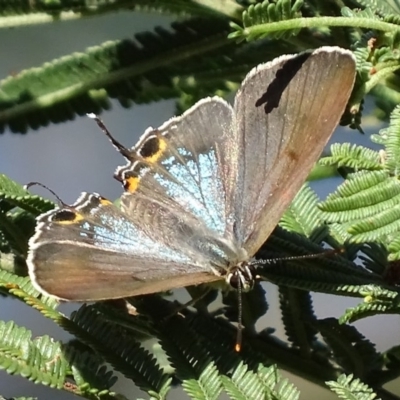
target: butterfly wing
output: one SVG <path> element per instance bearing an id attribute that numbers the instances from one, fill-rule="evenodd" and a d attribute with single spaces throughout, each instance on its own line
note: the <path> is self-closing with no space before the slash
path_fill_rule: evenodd
<path id="1" fill-rule="evenodd" d="M 309 174 L 311 169 L 323 150 L 342 114 L 349 98 L 355 78 L 355 61 L 351 52 L 335 47 L 324 47 L 312 52 L 308 52 L 293 56 L 283 56 L 269 63 L 258 66 L 247 76 L 235 98 L 235 132 L 230 139 L 232 143 L 227 144 L 227 148 L 235 150 L 225 154 L 224 165 L 231 165 L 230 178 L 225 180 L 232 182 L 226 195 L 230 202 L 227 213 L 234 215 L 235 224 L 233 232 L 238 242 L 242 244 L 250 256 L 254 255 L 277 224 L 281 216 Z"/>
<path id="2" fill-rule="evenodd" d="M 222 173 L 224 166 L 218 161 L 221 148 L 232 133 L 231 125 L 233 110 L 229 104 L 218 98 L 208 98 L 199 102 L 180 117 L 172 118 L 156 130 L 148 129 L 130 153 L 128 165 L 117 170 L 116 177 L 123 182 L 126 190 L 121 199 L 121 210 L 96 194 L 83 194 L 73 206 L 55 210 L 39 217 L 35 236 L 31 239 L 28 260 L 30 275 L 38 288 L 57 297 L 70 300 L 95 300 L 124 297 L 167 290 L 174 288 L 218 280 L 224 272 L 224 268 L 236 255 L 236 250 L 224 236 L 226 219 Z"/>
<path id="3" fill-rule="evenodd" d="M 215 268 L 222 273 L 228 268 L 228 264 L 236 261 L 239 250 L 229 235 L 229 217 L 226 212 L 225 179 L 227 166 L 222 163 L 221 157 L 225 151 L 226 143 L 230 141 L 233 133 L 232 121 L 233 109 L 228 103 L 216 97 L 203 99 L 180 117 L 172 118 L 159 128 L 147 130 L 138 143 L 131 151 L 130 160 L 126 166 L 118 169 L 116 175 L 117 179 L 123 182 L 126 191 L 121 200 L 122 210 L 132 218 L 154 241 L 170 246 L 187 254 L 192 254 L 206 269 Z"/>
<path id="4" fill-rule="evenodd" d="M 349 95 L 354 77 L 354 62 L 349 53 L 339 49 L 325 48 L 305 55 L 284 57 L 259 67 L 249 74 L 236 97 L 234 110 L 220 98 L 203 99 L 180 117 L 173 118 L 157 129 L 148 129 L 135 147 L 123 153 L 130 162 L 117 170 L 116 177 L 123 183 L 126 190 L 121 200 L 121 211 L 97 195 L 83 194 L 73 206 L 55 210 L 39 217 L 36 233 L 31 239 L 28 260 L 30 275 L 41 290 L 64 299 L 75 300 L 94 300 L 132 296 L 216 280 L 238 262 L 247 260 L 266 239 L 306 177 L 339 119 Z"/>
<path id="5" fill-rule="evenodd" d="M 191 234 L 184 236 L 186 250 L 206 254 L 204 261 L 217 265 L 220 270 L 245 260 L 256 252 L 277 224 L 282 214 L 300 188 L 330 137 L 344 110 L 353 86 L 355 75 L 355 61 L 351 52 L 335 47 L 324 47 L 314 51 L 292 56 L 285 56 L 257 67 L 248 74 L 235 98 L 234 113 L 228 104 L 217 98 L 203 99 L 181 117 L 173 118 L 156 130 L 148 130 L 133 150 L 131 163 L 117 171 L 117 178 L 123 182 L 128 191 L 122 198 L 123 209 L 131 215 L 141 209 L 146 213 L 151 203 L 157 211 L 184 220 Z M 162 236 L 172 224 L 167 218 L 158 225 L 150 224 L 156 241 L 165 240 Z M 222 244 L 221 236 L 226 240 Z"/>
<path id="6" fill-rule="evenodd" d="M 82 301 L 118 298 L 163 291 L 192 284 L 212 281 L 220 278 L 209 273 L 186 255 L 151 239 L 133 223 L 131 219 L 110 202 L 96 194 L 83 193 L 74 205 L 53 210 L 39 217 L 35 235 L 30 239 L 30 250 L 27 261 L 32 280 L 38 289 L 59 298 L 76 301 Z"/>

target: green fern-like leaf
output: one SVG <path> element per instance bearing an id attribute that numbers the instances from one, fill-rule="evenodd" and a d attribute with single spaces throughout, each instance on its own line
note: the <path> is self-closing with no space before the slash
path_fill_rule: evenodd
<path id="1" fill-rule="evenodd" d="M 371 41 L 376 39 L 376 32 L 368 32 L 363 34 L 359 40 L 357 40 L 352 49 L 355 57 L 356 58 L 357 72 L 361 81 L 366 83 L 370 78 L 370 72 L 373 67 L 373 61 L 374 59 L 371 54 L 371 46 L 368 45 Z M 362 93 L 362 97 L 365 95 Z"/>
<path id="2" fill-rule="evenodd" d="M 400 106 L 397 106 L 393 111 L 390 118 L 390 123 L 388 129 L 382 129 L 378 135 L 372 135 L 371 139 L 376 142 L 386 147 L 385 148 L 383 163 L 385 167 L 391 174 L 398 175 L 400 172 Z"/>
<path id="3" fill-rule="evenodd" d="M 185 391 L 192 399 L 197 400 L 216 400 L 219 396 L 222 390 L 222 385 L 221 378 L 218 373 L 217 369 L 213 363 L 210 363 L 203 371 L 200 376 L 198 380 L 193 379 L 189 379 L 182 382 L 182 386 Z"/>
<path id="4" fill-rule="evenodd" d="M 186 323 L 181 317 L 174 315 L 175 309 L 171 308 L 171 304 L 155 296 L 151 296 L 136 305 L 140 313 L 150 314 L 156 334 L 163 349 L 169 356 L 169 360 L 171 364 L 175 369 L 177 373 L 177 378 L 182 381 L 193 380 L 199 380 L 204 369 L 212 362 L 216 362 L 218 358 L 219 352 L 223 352 L 226 345 L 233 349 L 233 341 L 224 345 L 220 342 L 217 343 L 220 347 L 219 351 L 212 352 L 210 346 L 214 348 L 210 335 L 210 331 L 204 336 L 190 325 Z M 186 319 L 190 322 L 192 314 L 189 311 L 185 311 Z M 225 343 L 232 335 L 233 331 L 230 335 L 226 336 Z M 171 316 L 166 319 L 165 316 Z"/>
<path id="5" fill-rule="evenodd" d="M 275 390 L 274 397 L 275 399 L 290 400 L 298 400 L 300 397 L 300 393 L 298 389 L 291 383 L 290 383 L 288 379 L 282 379 L 279 383 L 278 387 Z"/>
<path id="6" fill-rule="evenodd" d="M 35 340 L 31 340 L 31 332 L 22 327 L 17 327 L 12 321 L 7 323 L 0 321 L 0 340 L 1 344 L 0 363 L 0 368 L 5 370 L 11 374 L 17 374 L 27 378 L 36 383 L 41 383 L 56 388 L 62 388 L 66 377 L 66 362 L 63 358 L 60 349 L 60 344 L 45 336 Z"/>
<path id="7" fill-rule="evenodd" d="M 387 246 L 387 251 L 388 249 L 389 253 L 387 257 L 388 260 L 391 261 L 399 260 L 400 258 L 400 237 L 396 235 L 393 238 Z"/>
<path id="8" fill-rule="evenodd" d="M 309 292 L 283 287 L 279 287 L 279 297 L 281 313 L 286 335 L 289 341 L 302 352 L 307 353 L 310 351 L 311 344 L 315 339 L 318 332 L 317 331 L 311 322 L 316 319 L 313 310 L 311 297 Z"/>
<path id="9" fill-rule="evenodd" d="M 116 325 L 112 324 L 93 306 L 82 306 L 79 310 L 72 315 L 70 320 L 64 320 L 62 326 L 75 335 L 94 349 L 107 361 L 143 390 L 152 393 L 158 393 L 165 392 L 165 385 L 169 378 L 159 367 L 157 361 L 149 352 L 142 348 L 132 335 L 132 331 L 124 332 Z M 114 339 L 118 337 L 118 342 Z"/>
<path id="10" fill-rule="evenodd" d="M 228 36 L 228 37 L 242 40 L 245 39 L 249 41 L 259 39 L 266 37 L 275 38 L 279 39 L 284 37 L 287 38 L 298 33 L 298 30 L 289 30 L 271 33 L 264 33 L 258 30 L 254 31 L 247 29 L 249 28 L 268 23 L 288 20 L 301 17 L 300 11 L 304 3 L 304 0 L 295 0 L 293 3 L 292 0 L 282 0 L 274 1 L 264 0 L 263 2 L 251 5 L 243 13 L 243 28 L 236 24 L 231 24 L 232 28 L 236 30 Z"/>
<path id="11" fill-rule="evenodd" d="M 316 239 L 314 236 L 322 224 L 321 213 L 317 206 L 318 199 L 314 191 L 313 191 L 305 184 L 285 212 L 280 221 L 280 226 L 290 231 L 298 233 L 308 237 L 312 240 Z"/>
<path id="12" fill-rule="evenodd" d="M 343 16 L 351 18 L 361 18 L 378 19 L 379 17 L 373 9 L 373 8 L 366 7 L 366 8 L 362 10 L 360 9 L 351 9 L 348 7 L 343 7 L 341 11 Z"/>
<path id="13" fill-rule="evenodd" d="M 247 365 L 241 364 L 236 368 L 230 379 L 223 376 L 221 377 L 223 385 L 225 390 L 229 395 L 232 400 L 241 400 L 245 399 L 262 400 L 265 398 L 265 390 L 262 383 L 258 378 L 257 374 L 249 370 Z"/>
<path id="14" fill-rule="evenodd" d="M 176 376 L 180 381 L 193 380 L 198 381 L 204 370 L 210 363 L 214 363 L 220 373 L 229 374 L 244 359 L 252 370 L 261 362 L 265 362 L 265 355 L 247 345 L 241 350 L 240 354 L 234 351 L 237 334 L 236 328 L 225 318 L 216 318 L 223 313 L 219 309 L 212 314 L 204 312 L 200 314 L 187 310 L 179 311 L 185 315 L 184 319 L 176 315 L 176 307 L 171 307 L 171 303 L 156 296 L 150 296 L 136 303 L 138 311 L 151 317 L 154 333 L 163 349 L 168 356 L 170 364 L 176 372 Z M 255 332 L 245 328 L 243 343 L 247 344 Z"/>
<path id="15" fill-rule="evenodd" d="M 362 382 L 360 379 L 355 379 L 353 374 L 347 375 L 343 374 L 338 377 L 337 381 L 330 381 L 326 382 L 327 386 L 341 399 L 350 400 L 348 399 L 361 400 L 371 400 L 376 399 L 376 395 L 370 387 Z"/>
<path id="16" fill-rule="evenodd" d="M 400 186 L 397 177 L 393 175 L 396 171 L 397 150 L 387 152 L 388 157 L 384 164 L 384 171 L 369 171 L 363 170 L 349 175 L 344 183 L 332 194 L 328 196 L 326 200 L 319 205 L 323 212 L 323 216 L 331 225 L 331 232 L 338 240 L 347 240 L 358 243 L 379 241 L 388 245 L 397 236 L 400 229 L 400 210 L 398 205 L 400 198 Z M 391 129 L 385 131 L 390 132 L 385 139 L 386 132 L 379 137 L 390 147 L 395 147 L 396 137 L 400 134 Z M 354 166 L 358 165 L 356 160 Z"/>
<path id="17" fill-rule="evenodd" d="M 388 15 L 395 14 L 400 12 L 400 8 L 398 3 L 390 1 L 370 0 L 358 0 L 358 4 L 359 3 L 367 9 L 368 8 L 381 15 Z"/>
<path id="18" fill-rule="evenodd" d="M 4 213 L 0 211 L 0 230 L 2 233 L 2 237 L 7 244 L 9 249 L 11 249 L 16 254 L 23 257 L 27 254 L 28 249 L 27 242 L 33 231 L 34 225 L 33 218 L 29 214 L 21 213 L 20 211 L 8 213 Z"/>
<path id="19" fill-rule="evenodd" d="M 108 14 L 113 12 L 126 10 L 128 11 L 161 13 L 173 15 L 180 17 L 222 17 L 226 16 L 235 17 L 240 12 L 241 7 L 233 1 L 227 1 L 222 4 L 213 4 L 206 1 L 176 0 L 172 2 L 168 0 L 158 0 L 154 1 L 142 0 L 135 0 L 128 3 L 123 0 L 117 0 L 110 3 L 105 3 L 100 0 L 92 0 L 90 4 L 82 0 L 76 0 L 72 5 L 69 1 L 61 0 L 56 3 L 41 3 L 34 7 L 28 7 L 22 2 L 11 2 L 7 3 L 8 7 L 3 7 L 0 11 L 0 16 L 3 16 L 6 22 L 6 17 L 17 16 L 25 14 L 25 21 L 15 20 L 14 26 L 10 17 L 6 25 L 8 28 L 35 23 L 35 15 L 42 13 L 47 13 L 49 18 L 45 19 L 42 15 L 41 21 L 38 15 L 38 22 L 51 22 L 55 20 L 62 20 L 63 13 L 75 13 L 75 18 L 80 18 L 97 15 Z M 4 27 L 1 23 L 0 27 Z"/>
<path id="20" fill-rule="evenodd" d="M 139 103 L 174 97 L 180 92 L 174 87 L 173 78 L 189 70 L 188 59 L 196 58 L 194 62 L 198 69 L 202 59 L 208 66 L 212 52 L 225 46 L 233 48 L 226 37 L 229 28 L 226 20 L 216 19 L 210 21 L 202 20 L 194 20 L 173 24 L 173 32 L 160 27 L 153 33 L 145 32 L 136 36 L 138 43 L 130 40 L 109 42 L 89 49 L 84 53 L 76 53 L 46 64 L 40 68 L 24 71 L 16 76 L 10 77 L 0 82 L 0 122 L 2 130 L 8 125 L 13 132 L 26 132 L 28 126 L 34 129 L 46 125 L 51 121 L 58 122 L 69 120 L 76 114 L 81 115 L 87 112 L 99 112 L 110 107 L 108 97 L 117 98 L 127 106 L 132 101 Z M 207 52 L 207 58 L 200 57 Z"/>
<path id="21" fill-rule="evenodd" d="M 279 267 L 271 263 L 259 268 L 259 273 L 262 278 L 280 285 L 310 291 L 315 291 L 327 293 L 346 294 L 362 296 L 363 287 L 374 282 L 379 286 L 383 283 L 382 277 L 374 274 L 359 265 L 355 264 L 344 258 L 336 256 L 324 256 L 321 252 L 321 257 L 307 260 L 290 260 L 283 263 L 279 263 Z M 300 254 L 304 255 L 304 249 L 308 247 L 309 253 L 314 254 L 321 251 L 315 244 L 310 246 L 310 242 L 306 243 L 303 237 L 301 241 L 294 235 L 282 230 L 276 230 L 263 248 L 260 253 L 264 259 L 268 249 L 273 248 L 275 253 L 277 249 L 281 249 L 280 252 L 284 254 L 289 249 L 294 248 L 292 254 Z M 303 243 L 302 253 L 298 253 L 294 245 L 296 240 Z"/>
<path id="22" fill-rule="evenodd" d="M 319 163 L 322 165 L 336 165 L 339 167 L 347 167 L 355 169 L 382 170 L 381 158 L 378 152 L 361 146 L 353 145 L 349 143 L 345 143 L 341 144 L 337 143 L 331 146 L 331 156 L 322 158 Z"/>
<path id="23" fill-rule="evenodd" d="M 377 193 L 383 190 L 388 190 L 390 195 L 396 195 L 397 191 L 393 193 L 389 190 L 393 187 L 389 184 L 389 189 L 386 189 L 387 182 L 390 175 L 385 171 L 374 171 L 370 172 L 366 171 L 360 171 L 360 172 L 348 175 L 346 181 L 335 190 L 335 192 L 328 195 L 325 202 L 321 202 L 319 205 L 320 209 L 326 212 L 333 211 L 339 211 L 347 208 L 356 210 L 357 206 L 351 207 L 351 204 L 341 205 L 340 201 L 343 199 L 350 199 L 359 194 L 360 193 L 367 192 L 371 188 L 378 187 Z M 374 196 L 370 196 L 372 198 L 366 197 L 365 201 L 363 198 L 357 199 L 356 203 L 358 204 L 358 201 L 362 201 L 362 207 L 372 204 L 375 198 Z M 393 188 L 397 188 L 394 184 Z"/>
<path id="24" fill-rule="evenodd" d="M 48 211 L 54 207 L 54 203 L 37 195 L 34 195 L 28 191 L 20 184 L 12 180 L 7 176 L 0 174 L 0 200 L 2 200 L 0 208 L 3 212 L 8 211 L 14 207 L 18 207 L 35 215 Z"/>
<path id="25" fill-rule="evenodd" d="M 365 267 L 369 270 L 382 276 L 386 281 L 390 283 L 390 279 L 388 276 L 389 265 L 388 260 L 388 251 L 385 246 L 377 243 L 367 243 L 369 244 L 364 244 L 360 247 L 357 246 L 357 252 L 360 252 L 359 257 Z"/>
<path id="26" fill-rule="evenodd" d="M 387 175 L 385 180 L 375 184 L 377 175 L 372 172 L 366 173 L 354 174 L 351 179 L 346 180 L 344 184 L 332 195 L 319 205 L 327 222 L 347 223 L 346 230 L 351 236 L 351 240 L 359 242 L 368 241 L 374 241 L 378 239 L 384 238 L 392 234 L 398 230 L 398 207 L 400 196 L 400 186 L 398 180 Z M 358 193 L 353 192 L 358 188 L 360 189 Z M 347 195 L 338 196 L 340 192 Z M 369 187 L 365 186 L 370 183 Z"/>
<path id="27" fill-rule="evenodd" d="M 0 242 L 3 246 L 7 246 L 8 251 L 12 250 L 17 254 L 25 257 L 27 252 L 27 241 L 32 234 L 34 229 L 34 221 L 32 214 L 37 215 L 54 207 L 53 203 L 38 196 L 32 195 L 24 188 L 16 182 L 3 175 L 0 175 Z M 3 247 L 4 252 L 7 249 Z"/>
<path id="28" fill-rule="evenodd" d="M 203 338 L 201 340 L 209 356 L 215 364 L 221 374 L 230 374 L 235 367 L 243 360 L 253 369 L 261 362 L 265 362 L 264 356 L 252 352 L 246 345 L 239 354 L 233 350 L 238 331 L 230 324 L 226 324 L 219 318 L 212 318 L 212 316 L 202 315 L 191 315 L 188 320 L 190 328 Z M 246 344 L 247 333 L 245 329 L 244 333 L 245 335 L 244 344 Z"/>
<path id="29" fill-rule="evenodd" d="M 66 318 L 61 313 L 57 311 L 58 301 L 54 298 L 41 295 L 33 286 L 29 278 L 19 276 L 14 273 L 0 269 L 0 288 L 15 297 L 23 301 L 31 307 L 37 310 L 46 317 L 51 319 L 57 323 L 62 325 L 62 321 Z M 1 263 L 0 267 L 2 267 Z"/>
<path id="30" fill-rule="evenodd" d="M 36 215 L 49 210 L 53 207 L 53 203 L 36 195 L 33 195 L 29 192 L 21 185 L 3 174 L 0 174 L 0 209 L 4 214 L 15 207 L 19 207 L 27 211 Z"/>
<path id="31" fill-rule="evenodd" d="M 361 303 L 355 307 L 346 310 L 344 314 L 340 318 L 340 323 L 351 323 L 363 318 L 364 318 L 380 314 L 382 315 L 387 314 L 398 314 L 400 309 L 398 298 L 398 293 L 394 292 L 390 292 L 393 294 L 393 298 L 389 299 L 385 299 L 377 297 L 372 294 L 365 297 L 364 303 Z"/>
<path id="32" fill-rule="evenodd" d="M 99 396 L 99 397 L 108 395 L 112 396 L 116 394 L 109 389 L 117 382 L 117 378 L 113 372 L 106 366 L 102 365 L 103 359 L 95 354 L 82 349 L 82 345 L 76 347 L 76 341 L 72 341 L 63 347 L 63 354 L 68 361 L 73 378 L 81 394 L 91 396 Z"/>
<path id="33" fill-rule="evenodd" d="M 383 211 L 377 213 L 373 216 L 364 220 L 356 221 L 349 227 L 348 232 L 352 235 L 352 239 L 357 242 L 373 242 L 388 239 L 393 236 L 397 236 L 397 234 L 400 230 L 400 208 L 396 207 L 387 210 L 385 206 Z"/>
<path id="34" fill-rule="evenodd" d="M 236 368 L 231 377 L 225 376 L 221 376 L 224 388 L 228 394 L 230 399 L 235 400 L 261 400 L 265 399 L 284 400 L 297 400 L 300 394 L 298 390 L 287 380 L 281 377 L 275 366 L 267 367 L 260 364 L 255 372 L 249 370 L 246 364 L 240 363 Z"/>
<path id="35" fill-rule="evenodd" d="M 345 371 L 353 371 L 359 377 L 365 376 L 372 371 L 379 368 L 382 360 L 376 350 L 374 344 L 369 341 L 364 337 L 353 327 L 345 325 L 340 325 L 336 319 L 332 318 L 328 318 L 323 320 L 318 321 L 317 325 L 319 330 L 325 341 L 329 344 L 337 363 L 342 366 Z"/>
<path id="36" fill-rule="evenodd" d="M 0 197 L 2 200 L 5 199 L 7 200 L 7 196 L 13 196 L 17 197 L 18 196 L 23 197 L 27 195 L 28 193 L 21 185 L 14 181 L 9 178 L 3 174 L 0 174 Z"/>
<path id="37" fill-rule="evenodd" d="M 264 288 L 260 285 L 256 285 L 250 292 L 242 294 L 241 298 L 242 310 L 242 324 L 247 329 L 253 331 L 255 330 L 255 325 L 260 318 L 265 315 L 268 309 L 268 304 L 266 301 L 266 294 Z M 225 305 L 224 314 L 230 321 L 238 321 L 238 294 L 232 291 L 228 291 L 227 293 L 223 293 L 223 304 Z"/>

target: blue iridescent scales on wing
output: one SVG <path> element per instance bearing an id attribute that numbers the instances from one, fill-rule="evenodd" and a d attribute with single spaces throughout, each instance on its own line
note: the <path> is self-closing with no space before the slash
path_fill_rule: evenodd
<path id="1" fill-rule="evenodd" d="M 204 266 L 199 266 L 185 254 L 153 240 L 135 226 L 134 221 L 119 209 L 96 194 L 83 193 L 70 210 L 77 218 L 66 217 L 65 210 L 54 210 L 42 215 L 38 225 L 40 241 L 35 252 L 30 255 L 30 262 L 42 266 L 36 273 L 34 279 L 48 283 L 57 293 L 59 298 L 77 297 L 89 294 L 97 298 L 115 298 L 125 291 L 125 297 L 131 295 L 132 291 L 139 290 L 142 295 L 147 289 L 151 292 L 163 290 L 167 287 L 174 288 L 173 277 L 178 283 L 189 267 L 204 282 L 216 280 L 204 272 Z M 136 267 L 132 272 L 132 257 L 135 257 Z M 83 273 L 88 279 L 82 280 Z M 147 287 L 143 293 L 143 286 Z M 169 282 L 164 282 L 167 278 Z"/>
<path id="2" fill-rule="evenodd" d="M 223 235 L 226 229 L 226 220 L 224 204 L 220 201 L 223 195 L 223 186 L 220 176 L 218 176 L 217 159 L 215 154 L 215 150 L 211 150 L 206 154 L 200 154 L 195 161 L 187 151 L 183 149 L 179 149 L 183 158 L 187 159 L 184 167 L 174 164 L 175 159 L 171 157 L 165 161 L 165 167 L 174 179 L 173 181 L 161 175 L 154 176 L 165 189 L 167 195 L 175 199 L 194 215 L 203 220 L 207 227 L 221 235 Z"/>
<path id="3" fill-rule="evenodd" d="M 27 261 L 30 275 L 36 287 L 43 292 L 63 299 L 79 301 L 126 297 L 225 279 L 230 284 L 244 290 L 251 289 L 255 279 L 251 259 L 270 234 L 306 178 L 338 123 L 349 98 L 355 77 L 355 61 L 351 52 L 335 47 L 324 47 L 313 51 L 291 56 L 283 56 L 253 69 L 244 80 L 235 98 L 234 108 L 218 97 L 202 99 L 181 116 L 172 118 L 156 129 L 149 128 L 132 149 L 126 149 L 111 137 L 113 144 L 127 160 L 127 164 L 117 169 L 115 176 L 125 187 L 120 209 L 99 195 L 84 193 L 73 206 L 62 206 L 39 217 L 35 234 L 30 241 L 30 249 Z"/>

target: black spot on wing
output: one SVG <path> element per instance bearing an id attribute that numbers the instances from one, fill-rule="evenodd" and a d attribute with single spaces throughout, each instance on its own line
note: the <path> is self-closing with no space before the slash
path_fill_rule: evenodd
<path id="1" fill-rule="evenodd" d="M 51 220 L 51 221 L 62 222 L 66 221 L 68 222 L 72 222 L 77 218 L 77 214 L 74 211 L 70 210 L 64 209 L 62 210 L 61 210 L 52 215 Z"/>
<path id="2" fill-rule="evenodd" d="M 138 149 L 138 153 L 144 158 L 149 158 L 155 155 L 160 149 L 160 139 L 155 135 L 148 137 L 142 145 L 141 148 Z"/>
<path id="3" fill-rule="evenodd" d="M 283 92 L 295 76 L 299 71 L 308 58 L 310 57 L 311 53 L 303 53 L 296 57 L 290 59 L 285 62 L 280 69 L 277 70 L 275 78 L 274 78 L 260 98 L 256 101 L 255 106 L 258 107 L 264 105 L 264 110 L 266 114 L 269 114 L 273 109 L 278 107 Z"/>

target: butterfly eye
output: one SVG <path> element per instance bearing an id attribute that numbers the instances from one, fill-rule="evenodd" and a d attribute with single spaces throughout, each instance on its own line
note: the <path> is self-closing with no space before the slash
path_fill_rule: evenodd
<path id="1" fill-rule="evenodd" d="M 226 277 L 226 281 L 230 286 L 236 290 L 239 290 L 243 292 L 247 292 L 251 290 L 254 286 L 255 282 L 255 272 L 256 274 L 255 267 L 246 262 L 243 262 L 233 269 Z"/>

